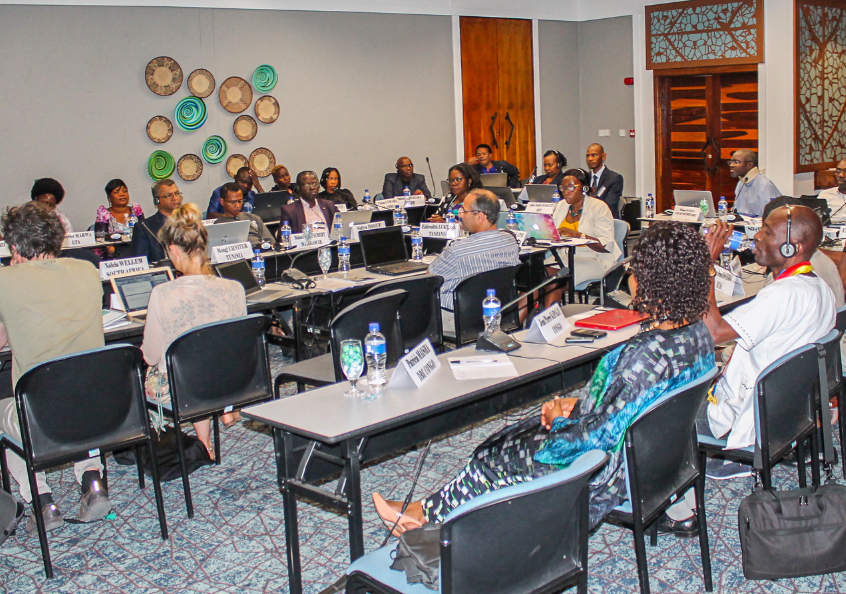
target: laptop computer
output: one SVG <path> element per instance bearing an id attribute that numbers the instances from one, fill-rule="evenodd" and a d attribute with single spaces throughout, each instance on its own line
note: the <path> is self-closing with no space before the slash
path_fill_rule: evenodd
<path id="1" fill-rule="evenodd" d="M 371 222 L 371 218 L 373 211 L 347 211 L 339 213 L 341 217 L 343 236 L 349 239 L 351 236 L 351 226 L 355 224 L 362 224 Z M 330 239 L 335 240 L 339 239 L 338 233 L 335 229 L 333 224 L 330 234 Z"/>
<path id="2" fill-rule="evenodd" d="M 483 187 L 487 188 L 498 187 L 507 187 L 507 179 L 508 177 L 506 173 L 499 172 L 497 173 L 482 173 L 480 176 Z"/>
<path id="3" fill-rule="evenodd" d="M 446 180 L 441 180 L 440 183 L 441 188 L 442 192 L 442 196 L 447 197 L 450 193 L 449 182 Z"/>
<path id="4" fill-rule="evenodd" d="M 409 262 L 405 240 L 401 228 L 393 226 L 359 232 L 359 236 L 361 249 L 366 270 L 374 273 L 394 276 L 427 270 L 429 265 L 419 262 Z"/>
<path id="5" fill-rule="evenodd" d="M 528 237 L 532 237 L 539 242 L 548 242 L 555 243 L 563 241 L 559 234 L 552 215 L 548 214 L 536 213 L 516 212 L 515 217 L 518 230 L 526 232 Z"/>
<path id="6" fill-rule="evenodd" d="M 222 263 L 214 265 L 214 270 L 219 277 L 236 281 L 242 284 L 245 290 L 247 302 L 251 303 L 268 302 L 291 294 L 293 290 L 286 288 L 260 288 L 252 273 L 251 264 L 246 260 L 243 259 L 235 261 Z"/>
<path id="7" fill-rule="evenodd" d="M 823 198 L 819 198 L 815 196 L 806 196 L 804 195 L 799 197 L 799 202 L 803 205 L 808 207 L 815 211 L 821 219 L 824 225 L 830 224 L 832 220 L 832 213 L 827 200 Z M 838 213 L 835 213 L 839 215 L 838 220 L 842 222 L 843 213 L 842 211 Z"/>
<path id="8" fill-rule="evenodd" d="M 506 209 L 517 202 L 513 192 L 511 188 L 507 187 L 489 187 L 485 186 L 485 189 L 490 191 L 496 195 L 505 205 Z"/>
<path id="9" fill-rule="evenodd" d="M 251 221 L 234 221 L 225 223 L 216 223 L 206 227 L 208 238 L 207 255 L 211 256 L 213 248 L 229 244 L 248 242 Z"/>
<path id="10" fill-rule="evenodd" d="M 700 208 L 701 199 L 706 199 L 708 204 L 708 211 L 705 218 L 715 218 L 717 215 L 714 206 L 712 194 L 710 191 L 673 190 L 673 194 L 675 205 L 694 207 Z"/>
<path id="11" fill-rule="evenodd" d="M 521 195 L 522 200 L 525 195 L 525 200 L 529 202 L 553 202 L 553 195 L 559 188 L 553 184 L 530 184 L 525 186 Z"/>
<path id="12" fill-rule="evenodd" d="M 289 202 L 291 195 L 286 191 L 271 192 L 261 193 L 256 195 L 252 213 L 258 216 L 265 222 L 272 222 L 279 221 L 281 216 L 281 207 Z"/>
<path id="13" fill-rule="evenodd" d="M 141 321 L 145 319 L 151 292 L 155 286 L 175 279 L 170 267 L 159 267 L 146 270 L 115 275 L 110 278 L 110 284 L 121 306 L 131 320 Z"/>

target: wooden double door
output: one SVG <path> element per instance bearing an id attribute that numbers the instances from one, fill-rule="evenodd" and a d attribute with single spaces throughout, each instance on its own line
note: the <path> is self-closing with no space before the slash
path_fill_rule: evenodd
<path id="1" fill-rule="evenodd" d="M 530 20 L 468 17 L 460 17 L 465 159 L 474 155 L 477 144 L 488 144 L 494 149 L 494 159 L 507 161 L 519 168 L 522 178 L 527 178 L 536 164 L 533 61 L 532 42 L 532 24 Z"/>
<path id="2" fill-rule="evenodd" d="M 758 82 L 757 71 L 754 66 L 728 70 L 676 72 L 655 72 L 656 122 L 656 200 L 659 211 L 673 207 L 673 190 L 707 190 L 712 192 L 715 203 L 723 196 L 732 203 L 737 179 L 731 178 L 727 160 L 739 147 L 758 151 Z"/>

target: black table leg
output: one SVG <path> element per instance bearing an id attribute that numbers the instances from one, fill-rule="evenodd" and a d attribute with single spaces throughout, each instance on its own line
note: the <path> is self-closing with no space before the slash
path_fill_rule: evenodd
<path id="1" fill-rule="evenodd" d="M 570 273 L 570 280 L 568 284 L 568 303 L 575 303 L 575 269 L 574 265 L 575 255 L 575 247 L 568 247 L 568 266 Z"/>
<path id="2" fill-rule="evenodd" d="M 350 560 L 354 561 L 364 555 L 362 506 L 361 501 L 361 492 L 359 447 L 361 442 L 357 440 L 351 439 L 346 441 L 344 447 L 345 469 L 347 473 L 347 491 L 350 544 Z"/>
<path id="3" fill-rule="evenodd" d="M 299 545 L 296 495 L 292 489 L 288 488 L 287 481 L 295 477 L 296 469 L 293 452 L 293 439 L 292 434 L 278 429 L 273 429 L 277 461 L 277 475 L 279 486 L 283 496 L 283 504 L 286 539 L 286 547 L 289 575 L 289 594 L 302 594 L 302 580 Z"/>

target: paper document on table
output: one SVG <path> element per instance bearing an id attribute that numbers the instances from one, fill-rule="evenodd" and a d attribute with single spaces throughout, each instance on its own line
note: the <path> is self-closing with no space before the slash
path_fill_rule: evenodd
<path id="1" fill-rule="evenodd" d="M 517 377 L 518 373 L 513 364 L 506 354 L 476 356 L 448 358 L 449 365 L 456 380 L 468 380 Z"/>
<path id="2" fill-rule="evenodd" d="M 562 238 L 560 242 L 552 242 L 538 241 L 536 245 L 550 245 L 555 247 L 568 246 L 582 246 L 587 245 L 593 243 L 591 240 L 578 238 Z"/>
<path id="3" fill-rule="evenodd" d="M 316 288 L 319 290 L 334 292 L 347 289 L 358 284 L 357 281 L 350 279 L 344 279 L 331 277 L 324 279 L 321 277 L 312 278 L 316 284 Z"/>
<path id="4" fill-rule="evenodd" d="M 108 330 L 129 325 L 130 321 L 125 312 L 108 309 L 102 309 L 103 319 L 103 326 L 104 330 Z"/>

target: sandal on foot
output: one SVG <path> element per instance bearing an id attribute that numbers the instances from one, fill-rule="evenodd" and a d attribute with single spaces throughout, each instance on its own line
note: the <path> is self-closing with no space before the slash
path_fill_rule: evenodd
<path id="1" fill-rule="evenodd" d="M 376 510 L 386 527 L 390 530 L 393 536 L 398 537 L 405 531 L 422 527 L 422 523 L 406 514 L 402 514 L 393 509 L 379 493 L 373 493 L 372 497 Z M 392 518 L 392 520 L 386 520 L 386 518 Z"/>

